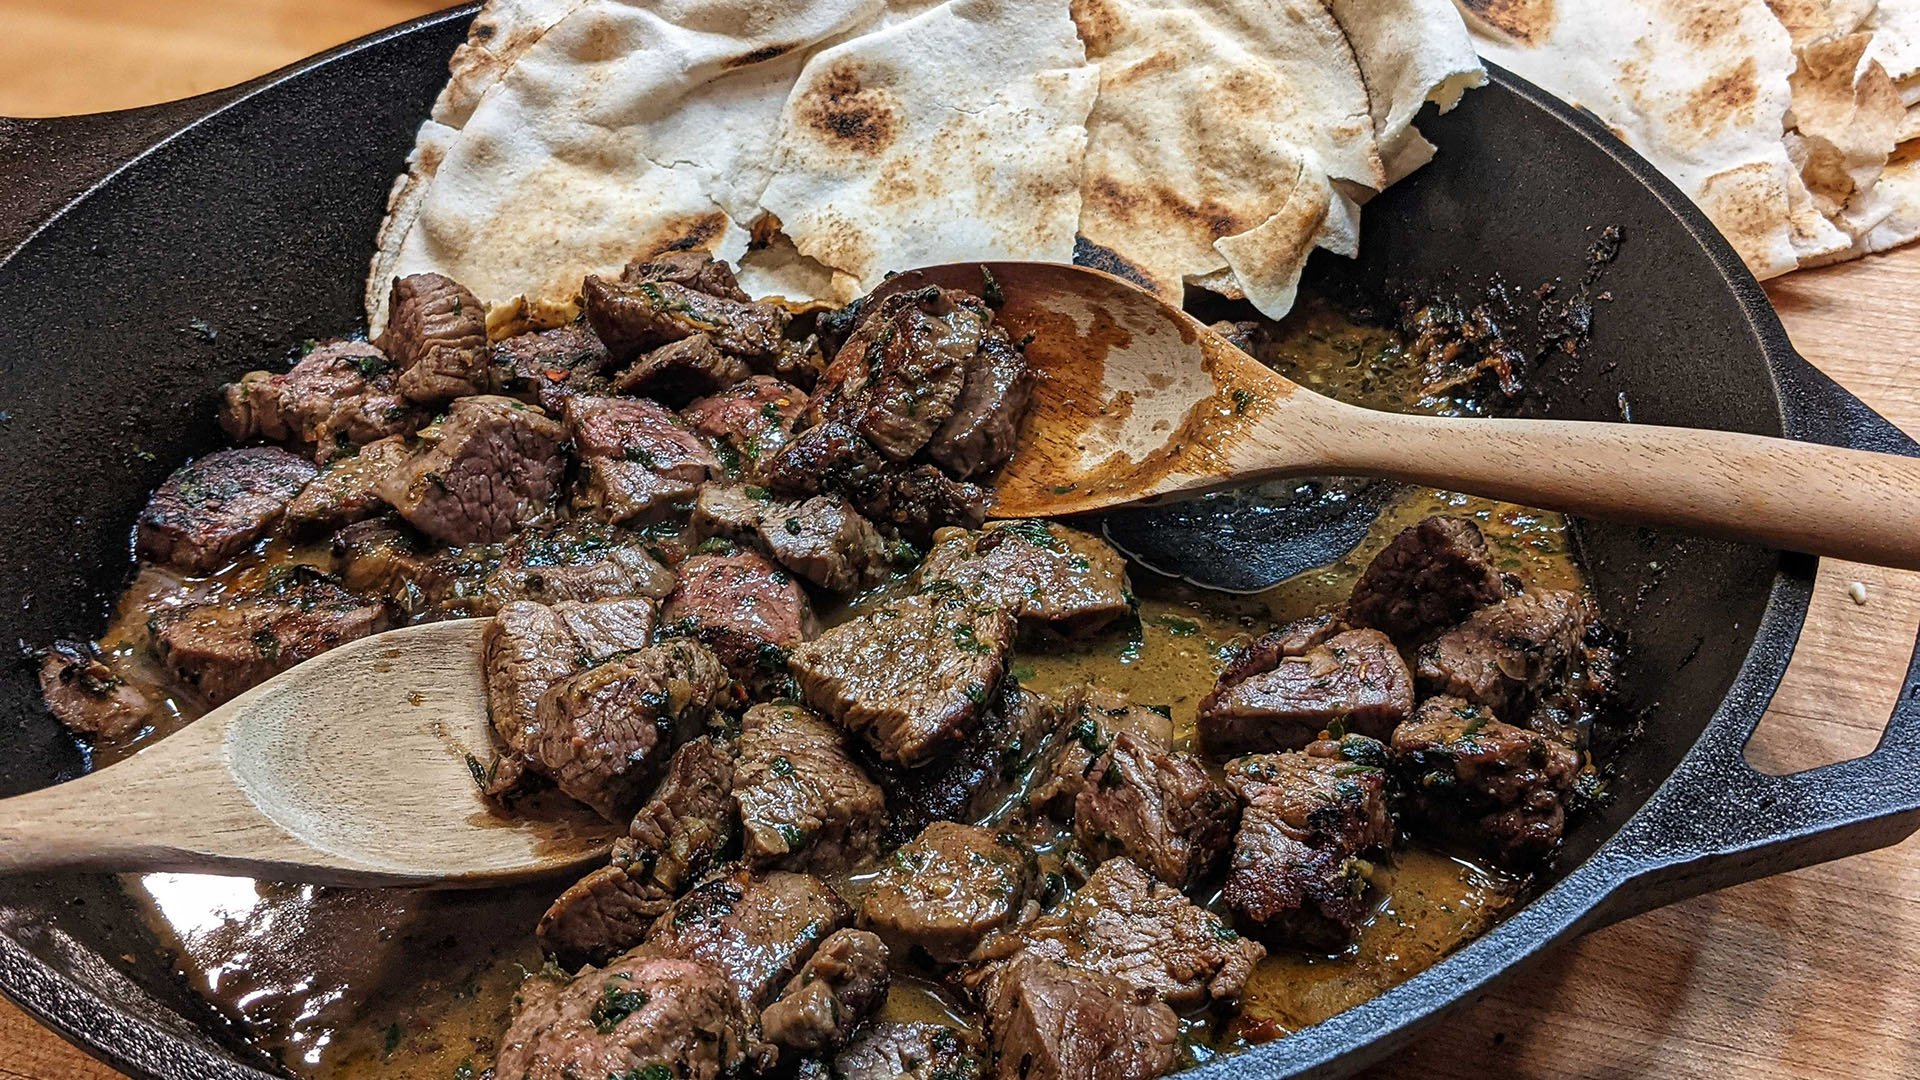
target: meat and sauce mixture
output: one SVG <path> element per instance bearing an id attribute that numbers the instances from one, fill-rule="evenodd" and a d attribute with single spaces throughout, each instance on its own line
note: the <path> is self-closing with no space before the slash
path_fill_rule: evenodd
<path id="1" fill-rule="evenodd" d="M 627 828 L 606 864 L 577 881 L 480 895 L 351 892 L 163 875 L 135 879 L 194 980 L 295 1070 L 314 1074 L 554 1080 L 688 1080 L 796 1074 L 841 1080 L 1145 1080 L 1317 1021 L 1419 970 L 1485 927 L 1554 849 L 1596 775 L 1588 749 L 1612 665 L 1555 518 L 1435 493 L 1408 493 L 1351 561 L 1256 598 L 1208 598 L 1142 575 L 1098 535 L 1059 521 L 986 521 L 990 480 L 1012 452 L 1035 377 L 988 297 L 930 287 L 812 317 L 746 297 L 724 263 L 672 253 L 584 283 L 578 324 L 491 341 L 474 295 L 436 274 L 399 279 L 382 339 L 319 343 L 283 373 L 256 372 L 225 389 L 219 420 L 234 445 L 183 465 L 153 496 L 136 527 L 140 569 L 105 637 L 50 648 L 41 673 L 50 709 L 107 761 L 323 650 L 396 625 L 482 616 L 494 754 L 470 760 L 475 783 L 508 815 L 536 800 L 570 799 Z M 1317 303 L 1282 327 L 1226 326 L 1245 346 L 1309 383 L 1444 408 L 1462 353 L 1399 329 L 1353 328 Z"/>

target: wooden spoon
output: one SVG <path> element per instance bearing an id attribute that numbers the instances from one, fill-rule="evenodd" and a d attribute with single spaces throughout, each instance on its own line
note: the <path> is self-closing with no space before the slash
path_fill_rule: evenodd
<path id="1" fill-rule="evenodd" d="M 984 263 L 1005 301 L 999 316 L 1016 338 L 1032 334 L 1026 353 L 1039 372 L 1035 404 L 1013 458 L 996 485 L 995 517 L 1018 518 L 1072 514 L 1169 499 L 1286 476 L 1349 475 L 1380 477 L 1586 516 L 1668 527 L 1780 548 L 1908 569 L 1920 569 L 1920 460 L 1732 432 L 1579 421 L 1447 418 L 1393 413 L 1352 406 L 1312 392 L 1274 373 L 1174 306 L 1110 274 L 1061 263 Z M 982 291 L 983 263 L 958 263 L 897 275 L 884 288 L 889 292 L 930 284 Z"/>
<path id="2" fill-rule="evenodd" d="M 503 813 L 483 799 L 469 759 L 487 763 L 493 754 L 481 657 L 482 619 L 413 626 L 350 642 L 282 673 L 121 763 L 36 792 L 0 801 L 0 873 L 63 869 L 204 872 L 333 885 L 485 886 L 564 871 L 603 857 L 619 829 L 578 806 Z"/>

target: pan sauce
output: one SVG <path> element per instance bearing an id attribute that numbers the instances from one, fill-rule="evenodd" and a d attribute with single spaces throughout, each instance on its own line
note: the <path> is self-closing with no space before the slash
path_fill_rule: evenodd
<path id="1" fill-rule="evenodd" d="M 264 1049 L 301 1075 L 342 1080 L 460 1080 L 483 1075 L 521 979 L 542 962 L 530 929 L 563 882 L 476 894 L 330 890 L 191 875 L 145 875 L 124 882 L 192 985 Z M 1345 559 L 1253 596 L 1230 597 L 1139 579 L 1140 619 L 1070 649 L 1014 657 L 1013 670 L 1023 683 L 1046 693 L 1090 681 L 1170 709 L 1178 743 L 1191 742 L 1197 701 L 1212 687 L 1227 646 L 1345 597 L 1365 563 L 1400 529 L 1438 511 L 1476 518 L 1499 564 L 1542 587 L 1585 589 L 1560 516 L 1441 492 L 1409 489 L 1384 510 L 1365 541 Z M 1217 1026 L 1204 1016 L 1188 1022 L 1189 1061 L 1198 1063 L 1237 1046 L 1276 1038 L 1334 1015 L 1416 974 L 1484 930 L 1521 892 L 1523 882 L 1480 864 L 1410 843 L 1378 868 L 1379 906 L 1355 945 L 1336 957 L 1275 949 L 1251 980 L 1240 1016 Z M 1266 358 L 1290 378 L 1326 394 L 1362 404 L 1421 411 L 1462 408 L 1462 403 L 1425 397 L 1396 332 L 1350 323 L 1324 301 L 1308 298 L 1285 323 Z M 883 1016 L 902 1019 L 940 1014 L 949 1022 L 968 1022 L 945 992 L 929 981 L 897 977 Z M 326 562 L 324 551 L 269 547 L 202 585 L 210 590 L 289 561 Z M 174 697 L 155 726 L 161 734 L 203 711 L 201 703 Z M 102 644 L 140 641 L 129 604 Z M 97 748 L 95 764 L 115 761 L 155 734 L 151 730 L 122 745 Z"/>

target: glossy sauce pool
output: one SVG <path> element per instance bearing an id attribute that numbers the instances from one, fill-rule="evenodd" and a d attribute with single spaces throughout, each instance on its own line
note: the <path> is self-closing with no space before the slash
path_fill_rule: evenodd
<path id="1" fill-rule="evenodd" d="M 191 875 L 149 875 L 124 879 L 192 985 L 297 1074 L 332 1080 L 464 1080 L 484 1073 L 522 978 L 542 962 L 531 931 L 540 913 L 565 881 L 479 893 L 329 890 Z M 1559 516 L 1452 494 L 1408 489 L 1382 513 L 1365 541 L 1344 559 L 1256 595 L 1227 597 L 1157 581 L 1138 581 L 1140 620 L 1071 647 L 1016 655 L 1011 670 L 1028 687 L 1047 693 L 1090 682 L 1169 709 L 1178 740 L 1191 741 L 1197 702 L 1211 687 L 1230 646 L 1345 598 L 1360 570 L 1398 530 L 1434 512 L 1461 514 L 1478 520 L 1498 564 L 1540 587 L 1585 589 Z M 1276 1038 L 1334 1015 L 1420 972 L 1478 934 L 1523 893 L 1524 882 L 1446 852 L 1408 845 L 1376 867 L 1377 909 L 1354 946 L 1337 956 L 1274 950 L 1252 978 L 1239 1017 L 1221 1024 L 1197 1017 L 1188 1023 L 1188 1061 L 1194 1064 L 1241 1045 Z M 1418 378 L 1393 331 L 1353 325 L 1321 301 L 1306 299 L 1262 358 L 1309 388 L 1357 403 L 1419 411 L 1463 409 L 1462 403 L 1420 397 Z M 934 982 L 909 977 L 897 979 L 885 1010 L 890 1017 L 972 1022 Z M 213 590 L 288 561 L 327 562 L 323 550 L 271 547 L 195 587 Z M 154 730 L 123 746 L 98 748 L 95 764 L 107 763 L 201 712 L 201 703 L 172 697 Z M 102 641 L 128 655 L 142 638 L 130 604 Z"/>

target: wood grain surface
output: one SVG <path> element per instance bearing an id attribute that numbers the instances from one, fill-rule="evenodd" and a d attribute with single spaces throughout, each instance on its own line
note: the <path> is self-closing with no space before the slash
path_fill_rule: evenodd
<path id="1" fill-rule="evenodd" d="M 1644 1077 L 1653 1080 L 1906 1080 L 1920 1076 L 1920 839 L 1902 846 L 1701 897 L 1600 931 L 1543 958 L 1368 1080 L 1595 1080 Z M 47 115 L 133 105 L 226 85 L 341 40 L 439 6 L 423 0 L 0 0 L 0 114 Z M 1822 566 L 1809 619 L 1783 686 L 1748 754 L 1758 766 L 1781 773 L 1848 758 L 1872 749 L 1901 684 L 1920 618 L 1920 575 L 1830 562 Z M 1920 432 L 1920 247 L 1778 280 L 1768 289 L 1802 354 L 1909 432 Z M 0 1080 L 112 1080 L 117 1076 L 4 1002 L 0 1004 Z M 1853 581 L 1867 588 L 1864 606 L 1848 597 Z"/>

